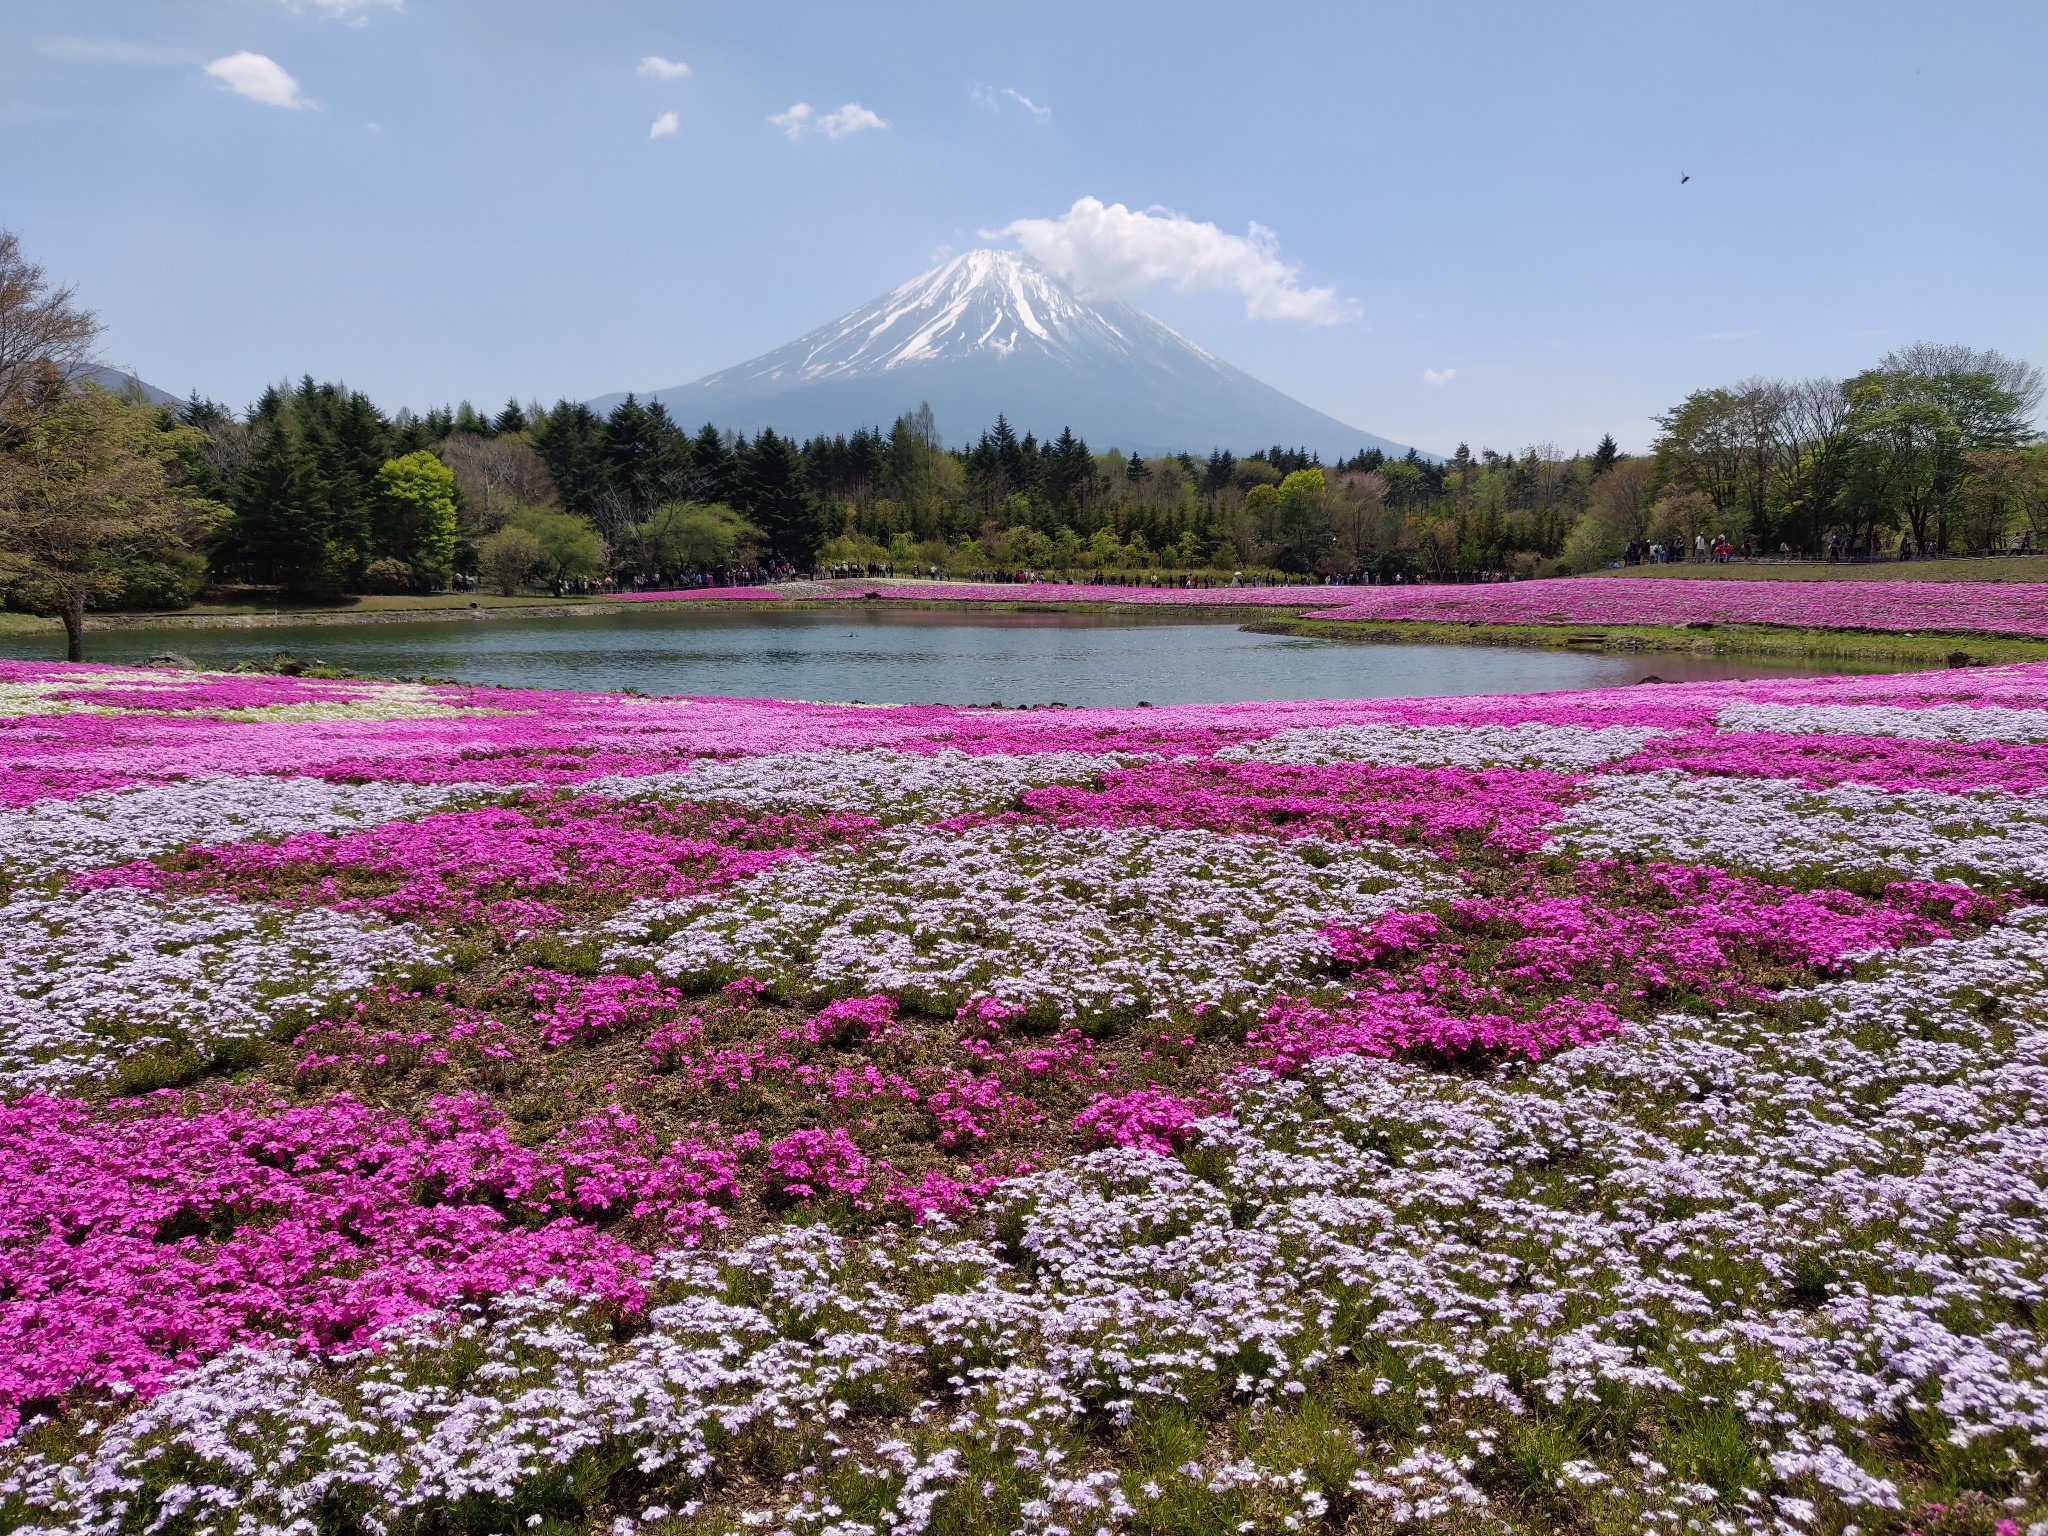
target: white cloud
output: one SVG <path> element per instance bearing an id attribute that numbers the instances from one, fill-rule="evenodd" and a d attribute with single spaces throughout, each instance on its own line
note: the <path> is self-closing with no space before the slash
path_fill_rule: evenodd
<path id="1" fill-rule="evenodd" d="M 649 141 L 677 134 L 679 126 L 678 114 L 673 111 L 665 111 L 652 122 L 648 135 Z"/>
<path id="2" fill-rule="evenodd" d="M 1133 211 L 1121 203 L 1106 205 L 1094 197 L 1083 197 L 1058 219 L 1018 219 L 984 238 L 1014 238 L 1024 253 L 1069 281 L 1083 294 L 1131 298 L 1155 283 L 1170 282 L 1183 291 L 1232 288 L 1243 296 L 1248 317 L 1332 324 L 1355 318 L 1355 307 L 1329 287 L 1301 287 L 1298 268 L 1281 260 L 1276 233 L 1254 222 L 1243 237 L 1163 208 Z"/>
<path id="3" fill-rule="evenodd" d="M 242 51 L 215 60 L 205 65 L 204 72 L 226 89 L 267 106 L 300 109 L 314 105 L 302 93 L 299 82 L 272 59 L 257 53 Z"/>
<path id="4" fill-rule="evenodd" d="M 1006 100 L 1023 109 L 1035 122 L 1042 123 L 1049 121 L 1052 115 L 1051 109 L 1034 101 L 1011 87 L 993 88 L 976 83 L 972 88 L 972 95 L 975 100 L 993 111 L 1001 112 Z"/>
<path id="5" fill-rule="evenodd" d="M 401 10 L 404 0 L 282 0 L 288 8 L 297 12 L 314 12 L 327 19 L 339 19 L 355 26 L 366 25 L 371 11 L 378 9 Z"/>
<path id="6" fill-rule="evenodd" d="M 857 102 L 849 102 L 831 112 L 819 114 L 808 103 L 798 102 L 782 113 L 773 114 L 767 119 L 772 125 L 782 128 L 791 140 L 798 140 L 813 131 L 822 131 L 830 138 L 838 138 L 866 129 L 881 129 L 889 126 L 886 120 Z"/>
<path id="7" fill-rule="evenodd" d="M 635 72 L 641 75 L 665 81 L 673 81 L 688 78 L 691 73 L 690 65 L 681 61 L 673 61 L 657 55 L 649 55 L 642 58 Z"/>
<path id="8" fill-rule="evenodd" d="M 1453 367 L 1440 370 L 1426 368 L 1422 374 L 1422 382 L 1427 386 L 1440 387 L 1452 381 L 1457 375 L 1458 370 Z"/>

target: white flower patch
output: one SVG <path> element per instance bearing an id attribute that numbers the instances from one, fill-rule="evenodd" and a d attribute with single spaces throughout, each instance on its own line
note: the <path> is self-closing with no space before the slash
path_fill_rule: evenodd
<path id="1" fill-rule="evenodd" d="M 95 668 L 90 673 L 62 674 L 30 679 L 0 680 L 0 719 L 30 715 L 79 713 L 109 715 L 123 712 L 119 707 L 54 697 L 83 688 L 114 687 L 128 688 L 164 685 L 165 673 L 141 669 Z"/>
<path id="2" fill-rule="evenodd" d="M 2048 881 L 2048 794 L 2021 796 L 1995 789 L 1956 793 L 1891 790 L 1849 783 L 1817 790 L 1789 780 L 1692 776 L 1673 769 L 1649 773 L 1605 775 L 1553 825 L 1549 847 L 1585 858 L 1649 858 L 1708 863 L 1769 875 L 1958 879 L 1981 885 Z"/>
<path id="3" fill-rule="evenodd" d="M 195 709 L 185 706 L 158 711 L 167 715 L 204 714 L 230 720 L 284 722 L 434 718 L 493 712 L 455 703 L 446 689 L 425 683 L 334 683 L 357 697 L 320 697 L 321 682 L 304 685 L 311 696 L 279 704 Z M 118 715 L 131 712 L 133 705 L 62 697 L 58 695 L 109 689 L 141 693 L 183 694 L 215 684 L 229 688 L 251 681 L 240 675 L 142 669 L 95 668 L 88 672 L 0 682 L 0 718 L 33 715 L 79 714 Z"/>
<path id="4" fill-rule="evenodd" d="M 1740 700 L 1723 707 L 1716 715 L 1717 724 L 1726 731 L 1791 734 L 1840 734 L 1934 741 L 1969 742 L 1996 741 L 2014 743 L 2048 742 L 2048 710 L 1950 704 L 1913 707 L 1887 705 L 1787 704 Z"/>
<path id="5" fill-rule="evenodd" d="M 1205 1005 L 1239 1009 L 1311 978 L 1329 958 L 1318 928 L 1457 895 L 1461 888 L 1425 854 L 1304 839 L 1283 841 L 1194 830 L 1076 829 L 994 824 L 963 832 L 905 831 L 778 866 L 757 879 L 711 898 L 637 905 L 606 924 L 608 962 L 691 980 L 737 973 L 835 992 L 897 990 L 944 1007 L 981 994 L 1071 1017 L 1134 1012 L 1160 1018 Z"/>
<path id="6" fill-rule="evenodd" d="M 409 967 L 442 959 L 440 951 L 414 932 L 323 908 L 294 912 L 209 899 L 167 899 L 153 892 L 119 887 L 45 895 L 19 894 L 0 908 L 0 1085 L 8 1091 L 61 1088 L 109 1071 L 128 1055 L 156 1046 L 185 1044 L 204 1054 L 231 1040 L 261 1037 L 282 1014 L 328 1005 Z"/>
<path id="7" fill-rule="evenodd" d="M 1487 768 L 1501 766 L 1571 772 L 1595 771 L 1610 762 L 1632 755 L 1651 739 L 1671 733 L 1658 728 L 1621 726 L 1590 728 L 1531 722 L 1513 725 L 1411 725 L 1376 723 L 1299 728 L 1281 731 L 1257 741 L 1224 748 L 1215 754 L 1219 759 L 1312 765 L 1352 762 L 1391 766 Z"/>
<path id="8" fill-rule="evenodd" d="M 429 813 L 500 790 L 491 785 L 336 784 L 304 777 L 224 775 L 90 792 L 67 800 L 51 799 L 0 813 L 0 871 L 17 881 L 50 872 L 101 867 L 146 858 L 194 844 L 280 838 L 303 832 L 346 832 Z"/>
<path id="9" fill-rule="evenodd" d="M 585 792 L 622 796 L 725 801 L 756 810 L 869 815 L 888 822 L 936 820 L 973 811 L 1011 809 L 1022 792 L 1049 784 L 1083 784 L 1102 772 L 1139 761 L 1135 755 L 1096 755 L 1072 752 L 974 755 L 949 748 L 927 754 L 879 749 L 827 749 L 699 761 L 683 772 L 599 778 L 578 787 Z"/>

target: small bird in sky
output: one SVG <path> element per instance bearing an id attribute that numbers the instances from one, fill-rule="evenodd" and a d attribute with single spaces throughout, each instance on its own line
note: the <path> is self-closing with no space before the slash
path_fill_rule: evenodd
<path id="1" fill-rule="evenodd" d="M 1690 179 L 1689 173 L 1687 174 L 1682 174 L 1681 179 L 1681 185 L 1688 183 Z"/>

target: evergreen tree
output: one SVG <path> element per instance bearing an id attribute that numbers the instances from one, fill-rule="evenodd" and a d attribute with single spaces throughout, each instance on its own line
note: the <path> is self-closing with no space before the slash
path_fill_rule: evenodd
<path id="1" fill-rule="evenodd" d="M 1596 478 L 1613 467 L 1619 457 L 1618 446 L 1611 434 L 1604 434 L 1594 452 L 1591 461 L 1591 474 Z"/>
<path id="2" fill-rule="evenodd" d="M 1130 455 L 1126 468 L 1126 477 L 1134 485 L 1141 484 L 1151 476 L 1151 468 L 1135 449 Z"/>
<path id="3" fill-rule="evenodd" d="M 564 399 L 548 412 L 546 425 L 534 435 L 534 448 L 545 462 L 564 508 L 587 516 L 594 511 L 606 486 L 603 458 L 605 423 L 587 406 Z"/>
<path id="4" fill-rule="evenodd" d="M 691 471 L 695 486 L 695 499 L 708 504 L 736 504 L 740 496 L 736 461 L 723 436 L 712 423 L 706 421 L 690 444 Z"/>
<path id="5" fill-rule="evenodd" d="M 337 558 L 324 525 L 325 496 L 316 464 L 297 419 L 289 412 L 279 411 L 259 429 L 259 441 L 234 490 L 234 514 L 220 559 L 229 573 L 258 583 L 279 585 L 293 595 L 332 595 L 341 591 L 346 562 Z"/>
<path id="6" fill-rule="evenodd" d="M 801 569 L 810 567 L 824 538 L 816 503 L 805 484 L 802 460 L 793 442 L 765 428 L 745 452 L 743 480 L 745 497 L 740 509 L 766 534 L 772 554 Z"/>
<path id="7" fill-rule="evenodd" d="M 509 399 L 493 423 L 494 432 L 501 435 L 521 433 L 527 429 L 527 417 L 525 412 L 515 397 Z"/>

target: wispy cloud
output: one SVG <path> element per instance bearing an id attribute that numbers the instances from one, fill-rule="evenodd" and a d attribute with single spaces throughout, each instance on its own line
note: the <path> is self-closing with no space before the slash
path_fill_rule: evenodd
<path id="1" fill-rule="evenodd" d="M 1183 291 L 1233 289 L 1243 296 L 1248 317 L 1333 325 L 1356 317 L 1356 307 L 1327 286 L 1303 287 L 1298 268 L 1281 260 L 1276 233 L 1253 221 L 1246 235 L 1232 235 L 1215 226 L 1166 209 L 1131 210 L 1121 203 L 1106 205 L 1094 197 L 1083 197 L 1059 218 L 1018 219 L 983 238 L 1011 238 L 1035 261 L 1071 281 L 1082 293 L 1131 298 L 1156 283 L 1167 282 Z"/>
<path id="2" fill-rule="evenodd" d="M 1422 381 L 1426 386 L 1439 387 L 1446 385 L 1456 378 L 1458 371 L 1455 367 L 1439 370 L 1426 368 L 1422 374 Z"/>
<path id="3" fill-rule="evenodd" d="M 257 53 L 243 51 L 214 60 L 204 66 L 204 72 L 225 89 L 266 106 L 294 109 L 310 108 L 313 104 L 302 92 L 299 82 L 272 59 Z"/>
<path id="4" fill-rule="evenodd" d="M 806 102 L 798 102 L 783 112 L 770 115 L 766 121 L 784 130 L 790 140 L 798 140 L 815 131 L 835 139 L 867 129 L 881 129 L 889 126 L 886 120 L 857 102 L 849 102 L 828 113 L 819 113 Z"/>
<path id="5" fill-rule="evenodd" d="M 666 111 L 659 115 L 653 122 L 649 130 L 648 137 L 650 141 L 674 135 L 679 131 L 679 115 L 673 111 Z"/>
<path id="6" fill-rule="evenodd" d="M 42 39 L 35 45 L 38 52 L 51 57 L 79 63 L 157 65 L 185 64 L 196 61 L 199 55 L 190 49 L 126 39 L 71 36 L 55 36 Z"/>
<path id="7" fill-rule="evenodd" d="M 300 13 L 311 12 L 327 19 L 341 20 L 352 26 L 366 25 L 372 12 L 381 9 L 395 11 L 403 9 L 403 0 L 282 0 L 287 8 Z"/>
<path id="8" fill-rule="evenodd" d="M 656 55 L 647 55 L 641 59 L 636 71 L 639 75 L 665 81 L 674 81 L 688 78 L 691 73 L 690 67 L 686 62 L 672 60 Z"/>
<path id="9" fill-rule="evenodd" d="M 1007 102 L 1019 107 L 1038 123 L 1048 122 L 1053 114 L 1050 108 L 1038 103 L 1011 87 L 990 87 L 977 83 L 972 86 L 971 93 L 975 100 L 992 111 L 1001 112 Z"/>
<path id="10" fill-rule="evenodd" d="M 1737 341 L 1755 337 L 1758 333 L 1754 328 L 1699 334 L 1691 339 L 1700 342 L 1722 342 Z"/>

